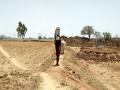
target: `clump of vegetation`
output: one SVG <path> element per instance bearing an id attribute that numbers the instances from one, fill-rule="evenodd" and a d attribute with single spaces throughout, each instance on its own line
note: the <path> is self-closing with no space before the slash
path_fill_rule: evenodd
<path id="1" fill-rule="evenodd" d="M 103 38 L 105 47 L 106 46 L 113 46 L 113 44 L 114 40 L 112 43 L 112 37 L 111 33 L 107 32 L 103 32 Z"/>
<path id="2" fill-rule="evenodd" d="M 111 33 L 107 32 L 103 32 L 104 40 L 107 41 L 111 40 L 112 36 Z"/>
<path id="3" fill-rule="evenodd" d="M 23 39 L 24 38 L 27 31 L 27 29 L 25 25 L 23 24 L 22 24 L 21 20 L 18 24 L 17 30 L 18 36 L 18 38 L 22 38 Z"/>

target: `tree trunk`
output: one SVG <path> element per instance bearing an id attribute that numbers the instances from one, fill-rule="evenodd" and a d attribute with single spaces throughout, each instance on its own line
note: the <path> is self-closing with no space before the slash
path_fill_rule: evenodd
<path id="1" fill-rule="evenodd" d="M 90 33 L 88 36 L 90 41 L 91 35 Z"/>

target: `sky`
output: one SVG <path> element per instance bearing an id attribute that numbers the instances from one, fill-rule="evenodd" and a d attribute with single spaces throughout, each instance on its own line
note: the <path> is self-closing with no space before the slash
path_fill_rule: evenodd
<path id="1" fill-rule="evenodd" d="M 54 35 L 54 32 L 56 27 L 60 27 L 61 31 L 61 35 L 71 36 L 72 35 L 80 35 L 80 32 L 84 26 L 88 25 L 93 26 L 93 27 L 96 31 L 103 32 L 108 32 L 112 33 L 113 36 L 118 35 L 120 38 L 120 0 L 0 0 L 0 35 L 3 34 L 7 36 L 16 37 L 17 37 L 17 34 L 16 29 L 18 25 L 19 20 L 20 21 L 25 24 L 28 30 L 26 34 L 26 37 L 33 37 L 37 38 L 39 36 L 38 35 L 42 34 L 42 36 L 51 37 L 55 36 Z"/>

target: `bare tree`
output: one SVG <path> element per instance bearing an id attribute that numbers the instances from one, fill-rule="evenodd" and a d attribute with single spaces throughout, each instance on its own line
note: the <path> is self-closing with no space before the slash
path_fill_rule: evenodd
<path id="1" fill-rule="evenodd" d="M 98 38 L 99 40 L 102 36 L 100 32 L 95 31 L 94 34 L 95 38 L 96 38 L 95 43 L 97 46 L 98 42 Z"/>

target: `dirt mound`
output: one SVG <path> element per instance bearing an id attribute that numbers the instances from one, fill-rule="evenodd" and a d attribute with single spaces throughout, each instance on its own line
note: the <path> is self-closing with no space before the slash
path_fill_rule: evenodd
<path id="1" fill-rule="evenodd" d="M 77 57 L 82 58 L 80 59 L 90 60 L 99 61 L 97 62 L 102 61 L 120 61 L 120 56 L 117 50 L 113 49 L 106 48 L 102 47 L 81 47 L 80 51 L 81 52 L 77 53 Z"/>

